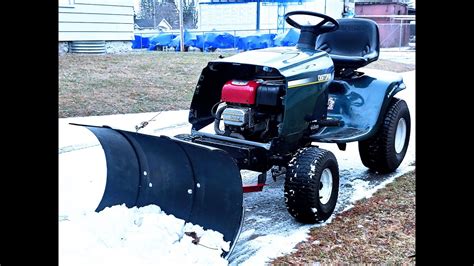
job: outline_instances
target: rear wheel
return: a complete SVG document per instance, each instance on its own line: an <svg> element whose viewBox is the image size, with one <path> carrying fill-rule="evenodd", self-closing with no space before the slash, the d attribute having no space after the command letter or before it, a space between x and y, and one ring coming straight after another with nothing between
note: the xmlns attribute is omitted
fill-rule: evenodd
<svg viewBox="0 0 474 266"><path fill-rule="evenodd" d="M309 147L301 150L289 163L285 181L285 200L288 211L294 218L300 222L307 223L314 223L326 220L330 217L334 210L338 198L339 180L339 173L337 161L334 155L329 151L313 147Z"/></svg>
<svg viewBox="0 0 474 266"><path fill-rule="evenodd" d="M359 142L359 153L363 164L370 169L371 169L380 173L389 173L395 171L404 159L408 146L409 142L411 121L408 107L405 101L393 97L384 118L383 123L377 133L369 139Z"/></svg>

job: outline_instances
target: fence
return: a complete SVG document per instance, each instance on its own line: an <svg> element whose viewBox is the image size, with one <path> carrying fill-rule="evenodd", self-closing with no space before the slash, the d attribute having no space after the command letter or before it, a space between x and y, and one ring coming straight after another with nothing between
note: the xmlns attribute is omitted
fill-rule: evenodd
<svg viewBox="0 0 474 266"><path fill-rule="evenodd" d="M205 52L212 51L216 49L228 49L249 50L270 47L274 46L274 39L277 35L277 29L263 29L259 30L220 30L216 31L186 30L185 32L184 41L186 47L191 46ZM169 48L173 47L172 51L179 46L179 31L170 31L144 30L135 31L136 41L135 45L139 47L147 47L146 42L151 42L154 37L161 36L165 41L165 45L159 45L159 50L170 50ZM280 39L291 34L291 42L287 42L283 46L296 45L298 34L294 29L281 34L280 35ZM221 45L210 45L210 38L218 39ZM194 41L190 46L189 39L193 39ZM281 41L278 46L282 46Z"/></svg>
<svg viewBox="0 0 474 266"><path fill-rule="evenodd" d="M400 48L410 48L415 49L416 37L416 17L413 15L359 15L355 17L364 18L373 20L377 22L379 28L380 38L380 47L385 48L391 48L395 47Z"/></svg>
<svg viewBox="0 0 474 266"><path fill-rule="evenodd" d="M375 15L361 15L355 17L366 18L376 21L379 27L380 39L380 48L416 49L416 20L414 15L385 15L381 16ZM231 44L222 49L247 50L263 48L274 46L283 46L294 45L295 33L291 37L292 41L285 44L272 42L267 42L268 46L262 45L251 45L243 46L242 41L246 42L253 41L260 41L258 36L273 34L273 40L277 39L281 39L288 35L288 31L282 34L277 35L277 29L245 30L230 30L205 31L199 30L186 30L187 34L192 34L195 36L206 36L207 34L222 35L232 39ZM137 30L135 34L139 40L138 47L145 47L144 43L150 38L159 34L169 34L175 36L172 38L178 37L174 46L161 46L160 49L165 50L170 50L174 51L177 46L176 42L179 44L179 31L168 31L164 32L152 29L144 30ZM206 46L206 42L202 41L196 46L191 46L199 49L204 52L211 51L215 51L215 47L210 48ZM185 45L187 38L185 35ZM295 32L295 29L289 30ZM295 34L299 34L297 30Z"/></svg>
<svg viewBox="0 0 474 266"><path fill-rule="evenodd" d="M272 29L250 30L233 30L216 30L212 31L192 30L186 30L187 33L202 38L201 36L205 36L209 34L226 36L232 39L230 47L225 47L228 49L238 49L239 40L246 37L253 36L260 36L266 34L272 34L276 35L277 29ZM135 35L138 36L141 41L140 43L140 47L143 47L144 41L146 42L146 38L150 38L155 36L159 34L168 34L178 36L179 40L179 31L177 30L168 31L148 30L141 30L139 31L135 31ZM199 46L193 46L205 52L210 50L206 46L206 42L199 42ZM185 36L185 43L186 45L187 36ZM169 50L165 46L165 50Z"/></svg>

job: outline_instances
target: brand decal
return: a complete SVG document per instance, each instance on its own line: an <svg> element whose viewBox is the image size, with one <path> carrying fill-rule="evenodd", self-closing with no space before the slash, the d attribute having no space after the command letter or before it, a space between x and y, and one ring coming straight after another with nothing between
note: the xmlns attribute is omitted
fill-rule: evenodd
<svg viewBox="0 0 474 266"><path fill-rule="evenodd" d="M332 110L334 109L335 99L333 97L329 97L328 102L328 110Z"/></svg>
<svg viewBox="0 0 474 266"><path fill-rule="evenodd" d="M318 81L326 81L330 80L331 76L332 75L328 73L326 74L318 75Z"/></svg>

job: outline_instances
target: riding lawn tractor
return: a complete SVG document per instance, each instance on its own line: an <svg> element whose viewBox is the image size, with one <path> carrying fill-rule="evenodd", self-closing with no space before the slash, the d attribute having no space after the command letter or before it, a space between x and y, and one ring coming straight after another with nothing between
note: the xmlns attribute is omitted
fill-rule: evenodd
<svg viewBox="0 0 474 266"><path fill-rule="evenodd" d="M235 244L243 221L243 192L261 191L266 183L266 174L269 170L272 176L285 175L284 193L285 203L289 213L298 221L305 223L315 223L327 220L333 212L337 201L339 188L339 172L337 160L332 152L319 148L315 143L334 143L343 151L347 143L357 141L362 162L368 168L381 173L391 173L401 164L407 150L410 133L410 115L406 102L393 96L406 87L401 77L393 73L363 72L357 70L379 59L379 31L376 23L370 20L356 18L336 20L326 15L307 11L295 11L285 14L286 21L301 32L296 47L277 47L245 52L212 61L203 69L195 88L189 112L189 123L193 125L190 134L181 134L174 137L148 135L100 126L84 125L97 136L105 153L107 165L107 181L103 197L96 210L124 203L129 207L157 204L166 212L182 219L222 233L225 240ZM240 172L244 169L259 172L257 185L243 187Z"/></svg>

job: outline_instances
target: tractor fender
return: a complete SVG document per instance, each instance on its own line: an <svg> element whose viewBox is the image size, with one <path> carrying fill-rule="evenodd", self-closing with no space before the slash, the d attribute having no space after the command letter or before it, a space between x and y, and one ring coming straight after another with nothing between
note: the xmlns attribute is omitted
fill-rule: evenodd
<svg viewBox="0 0 474 266"><path fill-rule="evenodd" d="M314 141L336 143L344 143L368 139L376 133L383 121L384 116L391 101L395 94L406 88L406 86L401 76L393 72L372 70L366 70L364 74L354 78L333 80L329 86L328 114L328 118L340 121L343 126L337 127L330 127L311 136Z"/></svg>
<svg viewBox="0 0 474 266"><path fill-rule="evenodd" d="M378 115L377 121L374 126L370 133L365 136L364 139L368 139L376 133L380 127L382 123L386 113L389 105L392 99L397 93L407 88L404 82L402 77L397 75L393 75L393 79L391 80L382 79L383 83L385 83L386 84L385 95L380 111Z"/></svg>

